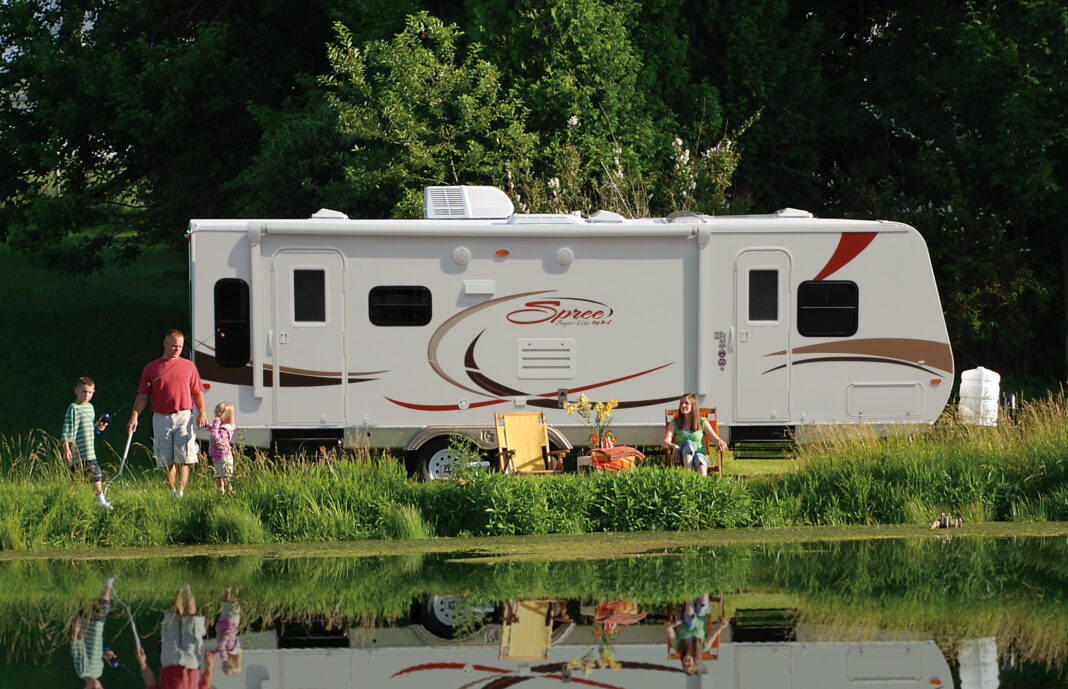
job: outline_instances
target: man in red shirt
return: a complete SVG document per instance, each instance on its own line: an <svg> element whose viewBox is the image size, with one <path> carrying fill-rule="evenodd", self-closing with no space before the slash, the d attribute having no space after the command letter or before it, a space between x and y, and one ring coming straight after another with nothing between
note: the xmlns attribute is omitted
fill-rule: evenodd
<svg viewBox="0 0 1068 689"><path fill-rule="evenodd" d="M198 614L195 598L187 583L176 594L171 611L165 614L161 630L160 674L158 685L154 673L148 666L144 650L139 646L135 652L143 680L149 689L210 689L216 651L204 651L204 638L206 630L206 621L204 616ZM203 655L203 672L199 662Z"/></svg>
<svg viewBox="0 0 1068 689"><path fill-rule="evenodd" d="M214 662L216 654L214 651L206 651L204 655L205 668L203 672L198 669L192 669L177 665L173 665L161 668L158 685L154 672L148 667L144 649L139 646L136 650L136 656L140 667L142 679L146 685L146 689L211 689Z"/></svg>
<svg viewBox="0 0 1068 689"><path fill-rule="evenodd" d="M128 425L128 432L133 433L138 425L138 419L150 396L152 400L154 447L157 466L165 471L172 490L177 498L182 498L191 466L197 462L198 447L195 436L195 427L204 428L208 426L203 392L204 386L192 361L181 357L184 346L184 333L172 328L163 339L164 356L149 363L144 368ZM196 419L194 427L193 410L195 404Z"/></svg>

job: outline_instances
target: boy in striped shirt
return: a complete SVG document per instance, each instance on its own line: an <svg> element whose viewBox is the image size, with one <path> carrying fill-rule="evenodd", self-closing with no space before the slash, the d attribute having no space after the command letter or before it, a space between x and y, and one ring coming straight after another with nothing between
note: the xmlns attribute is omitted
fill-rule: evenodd
<svg viewBox="0 0 1068 689"><path fill-rule="evenodd" d="M72 471L76 472L80 468L91 473L98 506L107 510L112 507L105 499L102 488L102 473L95 454L94 428L102 431L108 424L101 420L94 423L95 413L91 400L95 392L95 384L92 378L80 377L74 389L76 400L70 404L65 415L62 432L63 454Z"/></svg>

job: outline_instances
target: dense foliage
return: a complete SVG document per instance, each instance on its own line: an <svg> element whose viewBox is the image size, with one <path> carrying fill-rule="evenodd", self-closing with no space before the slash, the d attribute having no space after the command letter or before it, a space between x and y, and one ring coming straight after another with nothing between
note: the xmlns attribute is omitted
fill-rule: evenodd
<svg viewBox="0 0 1068 689"><path fill-rule="evenodd" d="M129 262L148 244L179 241L188 217L304 216L325 205L361 218L413 214L422 185L441 183L490 183L508 190L520 209L565 211L609 208L636 215L679 210L762 212L793 205L826 216L891 218L913 223L929 241L960 368L980 363L1020 378L1064 376L1067 243L1059 224L1068 203L1063 187L1068 139L1068 9L1058 0L935 2L695 2L691 0L472 0L461 5L394 0L229 2L220 4L138 3L125 0L10 0L0 16L0 135L5 151L0 179L0 239L74 270L95 270L110 258Z"/></svg>

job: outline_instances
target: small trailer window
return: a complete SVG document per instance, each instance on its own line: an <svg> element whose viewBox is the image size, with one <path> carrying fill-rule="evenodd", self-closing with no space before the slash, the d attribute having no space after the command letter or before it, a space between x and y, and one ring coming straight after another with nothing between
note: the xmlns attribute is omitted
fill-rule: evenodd
<svg viewBox="0 0 1068 689"><path fill-rule="evenodd" d="M858 329L859 318L858 314L859 292L857 284L851 281L804 281L798 286L798 305L797 324L798 332L803 336L812 337L827 336L846 337L854 335Z"/></svg>
<svg viewBox="0 0 1068 689"><path fill-rule="evenodd" d="M425 326L432 320L432 303L430 290L422 286L376 286L370 290L368 311L371 324L378 326Z"/></svg>
<svg viewBox="0 0 1068 689"><path fill-rule="evenodd" d="M293 319L295 323L324 323L326 319L326 290L325 269L293 269Z"/></svg>
<svg viewBox="0 0 1068 689"><path fill-rule="evenodd" d="M779 321L779 270L755 269L749 271L748 314L748 321Z"/></svg>
<svg viewBox="0 0 1068 689"><path fill-rule="evenodd" d="M250 330L249 287L245 281L237 278L224 278L217 281L214 286L214 311L215 357L218 364L225 367L244 367L250 360Z"/></svg>

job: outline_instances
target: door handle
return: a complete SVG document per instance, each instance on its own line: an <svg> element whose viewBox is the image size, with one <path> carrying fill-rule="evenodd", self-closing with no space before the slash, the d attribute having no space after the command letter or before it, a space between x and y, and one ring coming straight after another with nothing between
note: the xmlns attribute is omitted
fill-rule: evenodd
<svg viewBox="0 0 1068 689"><path fill-rule="evenodd" d="M733 326L729 328L728 337L726 345L726 349L728 353L732 353L734 348L734 339L735 329Z"/></svg>

